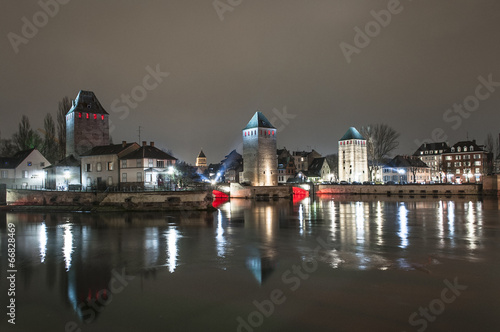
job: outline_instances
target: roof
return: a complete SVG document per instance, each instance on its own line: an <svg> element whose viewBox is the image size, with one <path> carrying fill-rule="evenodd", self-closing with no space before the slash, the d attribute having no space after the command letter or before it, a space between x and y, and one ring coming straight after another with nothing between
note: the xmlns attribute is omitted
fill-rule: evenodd
<svg viewBox="0 0 500 332"><path fill-rule="evenodd" d="M198 156L198 158L206 158L206 157L203 151L201 150Z"/></svg>
<svg viewBox="0 0 500 332"><path fill-rule="evenodd" d="M75 112L87 112L97 114L108 114L104 109L93 92L91 91L80 90L76 98L73 102L71 109L68 112L68 114Z"/></svg>
<svg viewBox="0 0 500 332"><path fill-rule="evenodd" d="M321 170L323 166L326 159L325 157L321 157L319 158L315 158L309 167L306 176L310 177L314 176L316 177L320 177L321 175Z"/></svg>
<svg viewBox="0 0 500 332"><path fill-rule="evenodd" d="M261 128L271 128L275 129L275 128L263 114L259 111L258 110L255 114L244 129L248 129L260 127Z"/></svg>
<svg viewBox="0 0 500 332"><path fill-rule="evenodd" d="M438 150L436 151L443 150L443 152L448 148L448 144L445 142L434 142L432 143L425 143L420 146L413 155L415 156L419 156L421 151L433 151Z"/></svg>
<svg viewBox="0 0 500 332"><path fill-rule="evenodd" d="M18 152L15 155L11 157L0 157L0 168L7 169L11 169L15 168L25 160L36 148L31 148L33 149L30 149Z"/></svg>
<svg viewBox="0 0 500 332"><path fill-rule="evenodd" d="M485 146L483 145L479 145L476 143L476 139L471 141L461 141L456 143L451 147L446 150L446 153L459 153L457 148L461 147L461 152L466 152L463 148L466 147L468 151L467 152L480 152L485 151ZM473 150L470 150L471 145L473 148ZM455 151L452 151L452 148L455 148Z"/></svg>
<svg viewBox="0 0 500 332"><path fill-rule="evenodd" d="M125 144L115 144L100 146L96 146L81 155L82 157L84 156L105 155L116 155L130 147L138 143L127 143Z"/></svg>
<svg viewBox="0 0 500 332"><path fill-rule="evenodd" d="M386 166L387 167L401 168L416 167L428 168L429 166L425 163L419 158L414 157L410 156L404 156L398 155L388 162Z"/></svg>
<svg viewBox="0 0 500 332"><path fill-rule="evenodd" d="M46 167L47 168L58 167L62 167L66 166L70 167L80 167L81 165L79 160L74 157L74 155L70 155L56 162L50 166Z"/></svg>
<svg viewBox="0 0 500 332"><path fill-rule="evenodd" d="M121 159L141 159L146 158L150 159L169 160L177 160L176 158L163 151L159 149L154 146L141 146L140 148L136 150L121 157Z"/></svg>
<svg viewBox="0 0 500 332"><path fill-rule="evenodd" d="M356 128L352 127L351 126L340 140L341 141L354 139L358 139L365 140L365 138L358 132Z"/></svg>

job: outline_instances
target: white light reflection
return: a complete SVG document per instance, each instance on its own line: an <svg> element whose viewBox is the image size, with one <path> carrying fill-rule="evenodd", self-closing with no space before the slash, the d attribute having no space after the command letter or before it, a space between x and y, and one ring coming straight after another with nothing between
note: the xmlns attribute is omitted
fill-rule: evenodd
<svg viewBox="0 0 500 332"><path fill-rule="evenodd" d="M404 203L401 203L398 214L400 226L400 230L398 234L401 239L401 248L406 248L408 245L408 222L407 215L408 211L405 206Z"/></svg>
<svg viewBox="0 0 500 332"><path fill-rule="evenodd" d="M159 254L158 250L159 246L159 232L158 228L154 227L149 227L145 229L144 252L145 267L153 266L158 264L158 258Z"/></svg>
<svg viewBox="0 0 500 332"><path fill-rule="evenodd" d="M472 250L476 249L476 241L478 240L475 233L475 227L476 220L474 211L474 207L472 201L470 201L467 206L467 212L466 219L467 221L466 226L468 235L469 245L470 250Z"/></svg>
<svg viewBox="0 0 500 332"><path fill-rule="evenodd" d="M454 247L455 219L455 205L453 201L449 201L448 204L448 222L449 236L448 236L451 241L452 246Z"/></svg>
<svg viewBox="0 0 500 332"><path fill-rule="evenodd" d="M47 237L47 232L46 227L47 229L45 222L42 222L39 232L39 237L40 255L41 263L44 263L46 255Z"/></svg>
<svg viewBox="0 0 500 332"><path fill-rule="evenodd" d="M172 274L175 270L177 266L178 248L177 243L179 236L179 231L174 228L170 228L167 232L166 236L167 242L167 263L166 265Z"/></svg>
<svg viewBox="0 0 500 332"><path fill-rule="evenodd" d="M73 249L72 245L73 243L73 237L72 233L71 224L67 224L63 225L64 230L63 239L64 239L63 252L65 263L66 271L69 271L71 265Z"/></svg>
<svg viewBox="0 0 500 332"><path fill-rule="evenodd" d="M357 242L363 245L365 237L365 232L364 227L365 227L364 223L365 219L364 218L364 214L363 203L361 202L356 202L355 212L356 224L356 234Z"/></svg>
<svg viewBox="0 0 500 332"><path fill-rule="evenodd" d="M299 229L300 235L303 235L304 233L304 222L303 209L303 205L304 204L300 203L299 208Z"/></svg>
<svg viewBox="0 0 500 332"><path fill-rule="evenodd" d="M444 213L443 202L441 201L440 200L437 212L437 225L439 233L438 235L439 239L439 248L443 248L445 243L444 238L445 237L444 232Z"/></svg>
<svg viewBox="0 0 500 332"><path fill-rule="evenodd" d="M379 245L383 245L383 228L382 230L383 224L383 218L381 202L379 200L377 203L376 214L377 234L377 244Z"/></svg>
<svg viewBox="0 0 500 332"><path fill-rule="evenodd" d="M222 213L220 209L218 211L218 219L216 233L216 239L217 255L222 258L226 257L225 256L225 252L226 242L224 235L224 230L222 226Z"/></svg>
<svg viewBox="0 0 500 332"><path fill-rule="evenodd" d="M336 213L335 204L333 200L331 200L330 203L330 214L331 224L330 229L332 240L335 241L336 239L336 223L335 225L336 219Z"/></svg>

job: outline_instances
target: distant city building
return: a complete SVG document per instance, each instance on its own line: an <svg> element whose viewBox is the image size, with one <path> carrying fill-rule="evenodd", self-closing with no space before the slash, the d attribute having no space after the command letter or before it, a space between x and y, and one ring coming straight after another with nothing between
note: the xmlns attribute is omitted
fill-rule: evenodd
<svg viewBox="0 0 500 332"><path fill-rule="evenodd" d="M322 157L322 155L313 149L313 150L309 152L305 151L293 151L292 153L294 160L296 171L307 171L314 160L314 159Z"/></svg>
<svg viewBox="0 0 500 332"><path fill-rule="evenodd" d="M241 182L256 186L276 186L278 183L278 173L276 133L276 129L261 112L256 112L246 127L242 130L243 140L243 169Z"/></svg>
<svg viewBox="0 0 500 332"><path fill-rule="evenodd" d="M296 169L294 161L294 158L290 152L285 148L277 150L278 162L278 184L286 184L290 178L294 178L296 173Z"/></svg>
<svg viewBox="0 0 500 332"><path fill-rule="evenodd" d="M309 167L308 171L300 171L307 180L313 182L328 182L335 181L335 176L332 170L332 168L328 161L324 156L320 158L315 158Z"/></svg>
<svg viewBox="0 0 500 332"><path fill-rule="evenodd" d="M444 179L442 154L449 148L448 144L445 142L436 142L434 143L424 143L417 149L413 155L419 158L430 167L431 171L431 180L437 182L442 182Z"/></svg>
<svg viewBox="0 0 500 332"><path fill-rule="evenodd" d="M0 157L0 183L5 184L9 187L29 189L40 189L45 187L45 175L44 168L51 165L49 161L35 148L19 152L11 157Z"/></svg>
<svg viewBox="0 0 500 332"><path fill-rule="evenodd" d="M110 141L109 130L109 116L100 103L93 92L81 90L76 98L72 103L72 106L66 115L66 156L74 155L77 159L84 153L96 146L102 146L109 145Z"/></svg>
<svg viewBox="0 0 500 332"><path fill-rule="evenodd" d="M225 159L221 161L221 166L219 170L221 174L223 182L230 183L239 183L240 178L240 174L243 169L243 156L236 152L236 150L232 150L229 154L225 156Z"/></svg>
<svg viewBox="0 0 500 332"><path fill-rule="evenodd" d="M477 144L475 140L470 141L462 141L455 144L446 150L443 154L443 171L446 175L446 182L455 183L477 183L482 182L483 176L493 172L493 155L485 150L485 146Z"/></svg>
<svg viewBox="0 0 500 332"><path fill-rule="evenodd" d="M139 144L135 143L128 143L124 140L122 144L118 144L92 147L92 149L81 155L82 184L84 189L88 188L97 189L104 189L107 187L119 187L120 181L127 182L127 176L123 179L120 178L121 171L120 158L140 148Z"/></svg>
<svg viewBox="0 0 500 332"><path fill-rule="evenodd" d="M361 182L368 181L368 172L367 151L366 140L354 127L350 127L343 137L338 142L338 163L339 181L355 182L353 181Z"/></svg>
<svg viewBox="0 0 500 332"><path fill-rule="evenodd" d="M404 156L398 155L391 160L383 169L383 178L384 182L392 181L399 183L429 183L431 180L431 172L430 167L419 158L415 156Z"/></svg>
<svg viewBox="0 0 500 332"><path fill-rule="evenodd" d="M142 188L166 187L171 190L174 189L175 184L174 180L175 172L173 168L177 161L177 159L154 146L154 142L150 142L148 146L144 140L140 148L123 155L119 158L120 172L120 188L135 186Z"/></svg>

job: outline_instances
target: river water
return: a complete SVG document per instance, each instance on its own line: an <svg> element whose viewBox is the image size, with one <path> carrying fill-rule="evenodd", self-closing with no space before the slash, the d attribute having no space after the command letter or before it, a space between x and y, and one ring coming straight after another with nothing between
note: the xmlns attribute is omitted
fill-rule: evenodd
<svg viewBox="0 0 500 332"><path fill-rule="evenodd" d="M285 200L262 202L235 200L223 204L214 212L93 214L85 213L0 213L2 317L0 331L472 331L500 331L500 201L496 198L360 198L324 197L312 202L309 198L296 202ZM9 283L6 279L7 263L8 223L14 224L16 244L15 296L8 296ZM8 324L7 307L11 297L15 298L15 325Z"/></svg>

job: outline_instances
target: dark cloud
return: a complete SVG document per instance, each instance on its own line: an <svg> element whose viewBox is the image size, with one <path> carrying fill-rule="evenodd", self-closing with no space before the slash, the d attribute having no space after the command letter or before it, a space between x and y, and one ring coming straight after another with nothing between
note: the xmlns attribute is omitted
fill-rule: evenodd
<svg viewBox="0 0 500 332"><path fill-rule="evenodd" d="M0 50L0 99L2 111L1 132L3 137L12 135L23 113L27 114L35 127L42 126L44 113L55 112L59 100L66 95L74 99L80 89L93 90L111 116L116 128L112 135L115 141L137 140L137 126L143 126L142 138L173 150L178 157L193 163L200 148L204 149L210 162L217 162L241 142L241 131L256 110L262 110L271 120L274 108L295 115L278 135L278 144L291 149L312 147L324 154L336 151L336 142L349 127L378 122L387 123L402 133L400 153L412 153L416 147L415 139L430 138L434 128L442 128L451 142L468 137L482 141L488 132L498 133L500 91L493 92L456 130L442 118L446 110L475 92L479 77L491 74L494 80L500 82L499 58L500 2L492 0L459 1L401 1L402 11L392 17L391 22L347 63L339 45L343 42L354 44L355 26L363 29L373 18L369 11L385 9L391 1L305 1L301 0L243 1L232 11L225 12L221 22L211 1L95 1L72 1L59 7L59 12L15 53L6 34L10 32L21 34L22 18L32 19L41 9L37 2L1 2L0 30L4 35ZM171 74L123 119L124 113L112 113L112 103L143 83L147 66L157 66Z"/></svg>

